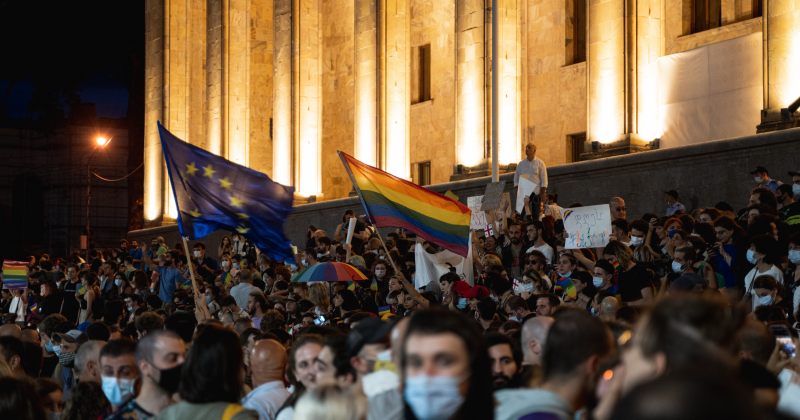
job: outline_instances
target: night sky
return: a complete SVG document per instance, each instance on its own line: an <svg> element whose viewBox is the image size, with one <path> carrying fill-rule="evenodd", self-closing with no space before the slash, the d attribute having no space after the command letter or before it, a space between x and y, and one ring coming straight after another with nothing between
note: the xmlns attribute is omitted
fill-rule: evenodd
<svg viewBox="0 0 800 420"><path fill-rule="evenodd" d="M0 68L0 123L25 121L35 126L49 115L68 115L71 103L95 103L98 117L123 118L128 115L129 99L141 97L141 77L143 65L144 19L144 1L129 0L117 1L78 1L0 0L0 34L2 57Z"/></svg>

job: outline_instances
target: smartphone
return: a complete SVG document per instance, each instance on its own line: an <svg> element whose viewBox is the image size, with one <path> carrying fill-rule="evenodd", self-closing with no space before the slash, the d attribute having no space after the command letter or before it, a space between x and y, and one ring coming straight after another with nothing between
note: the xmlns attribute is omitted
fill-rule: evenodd
<svg viewBox="0 0 800 420"><path fill-rule="evenodd" d="M789 329L785 324L773 324L769 326L776 339L776 343L779 345L781 351L790 358L794 358L796 355L796 348Z"/></svg>

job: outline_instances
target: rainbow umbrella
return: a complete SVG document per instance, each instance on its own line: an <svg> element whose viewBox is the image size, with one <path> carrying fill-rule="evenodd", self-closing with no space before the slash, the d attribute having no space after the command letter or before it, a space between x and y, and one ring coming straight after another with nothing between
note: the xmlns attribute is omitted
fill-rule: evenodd
<svg viewBox="0 0 800 420"><path fill-rule="evenodd" d="M355 267L346 263L334 262L322 262L309 267L303 271L297 274L292 278L292 282L300 282L305 283L325 281L329 282L348 281L359 281L368 279L365 275Z"/></svg>

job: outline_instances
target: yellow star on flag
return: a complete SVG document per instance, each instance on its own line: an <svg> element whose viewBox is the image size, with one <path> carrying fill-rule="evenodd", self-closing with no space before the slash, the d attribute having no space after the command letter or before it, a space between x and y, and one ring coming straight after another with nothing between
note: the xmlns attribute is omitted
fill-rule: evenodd
<svg viewBox="0 0 800 420"><path fill-rule="evenodd" d="M196 208L189 212L189 214L193 217L198 217L202 214L198 211L200 210Z"/></svg>
<svg viewBox="0 0 800 420"><path fill-rule="evenodd" d="M224 177L218 180L222 188L225 189L230 189L232 185L232 182L226 177Z"/></svg>
<svg viewBox="0 0 800 420"><path fill-rule="evenodd" d="M214 173L216 172L211 165L206 165L208 166L203 167L204 171L204 176L209 178L213 177Z"/></svg>
<svg viewBox="0 0 800 420"><path fill-rule="evenodd" d="M194 176L198 169L193 161L190 163L186 165L186 170L189 176Z"/></svg>
<svg viewBox="0 0 800 420"><path fill-rule="evenodd" d="M241 234L246 234L250 229L240 225L236 229L237 232Z"/></svg>
<svg viewBox="0 0 800 420"><path fill-rule="evenodd" d="M245 213L238 213L236 214L240 217L238 218L244 219L248 219L249 217L250 216Z"/></svg>
<svg viewBox="0 0 800 420"><path fill-rule="evenodd" d="M235 207L242 207L243 203L242 200L234 196L231 196L230 201L231 205Z"/></svg>

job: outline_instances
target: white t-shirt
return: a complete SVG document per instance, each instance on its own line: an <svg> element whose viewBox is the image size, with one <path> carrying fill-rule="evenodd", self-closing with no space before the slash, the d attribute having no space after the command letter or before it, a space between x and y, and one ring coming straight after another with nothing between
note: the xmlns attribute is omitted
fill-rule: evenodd
<svg viewBox="0 0 800 420"><path fill-rule="evenodd" d="M784 284L783 275L782 271L773 264L767 271L762 272L758 271L758 267L754 267L749 271L744 280L745 286L745 290L749 292L751 296L752 306L753 311L756 307L756 296L755 292L752 287L754 279L763 275L769 275L775 278L778 283L782 285Z"/></svg>
<svg viewBox="0 0 800 420"><path fill-rule="evenodd" d="M540 188L548 188L548 177L545 163L536 156L532 161L525 159L519 162L514 175L514 186L518 186L520 176L524 176L534 184L536 185L534 191L535 195L540 193Z"/></svg>
<svg viewBox="0 0 800 420"><path fill-rule="evenodd" d="M548 264L552 264L554 257L554 250L549 244L545 243L544 245L538 246L535 245L530 247L526 250L526 254L530 253L531 251L536 250L542 253L546 258Z"/></svg>

